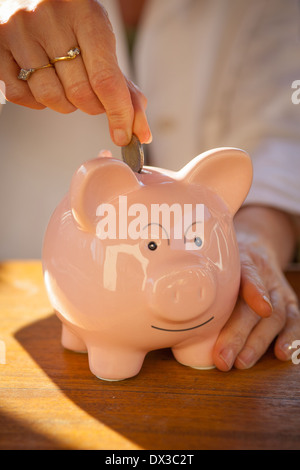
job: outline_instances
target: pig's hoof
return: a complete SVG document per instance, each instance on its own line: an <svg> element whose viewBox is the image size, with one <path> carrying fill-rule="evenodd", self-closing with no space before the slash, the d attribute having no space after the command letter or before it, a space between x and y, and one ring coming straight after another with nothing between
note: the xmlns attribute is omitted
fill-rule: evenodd
<svg viewBox="0 0 300 470"><path fill-rule="evenodd" d="M104 378L99 376L95 376L99 379L105 381L111 382L115 382L125 380L125 378L123 379L114 379Z"/></svg>
<svg viewBox="0 0 300 470"><path fill-rule="evenodd" d="M216 366L215 365L212 365L208 366L188 366L194 369L201 370L208 370L216 368Z"/></svg>

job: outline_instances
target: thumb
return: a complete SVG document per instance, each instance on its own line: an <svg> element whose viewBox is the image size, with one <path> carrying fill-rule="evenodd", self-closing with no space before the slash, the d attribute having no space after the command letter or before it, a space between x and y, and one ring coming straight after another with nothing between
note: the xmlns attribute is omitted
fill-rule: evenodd
<svg viewBox="0 0 300 470"><path fill-rule="evenodd" d="M269 294L264 282L262 278L259 273L258 268L250 258L246 261L244 260L241 264L241 276L240 295L252 310L260 316L263 317L269 317L272 313L273 309Z"/></svg>

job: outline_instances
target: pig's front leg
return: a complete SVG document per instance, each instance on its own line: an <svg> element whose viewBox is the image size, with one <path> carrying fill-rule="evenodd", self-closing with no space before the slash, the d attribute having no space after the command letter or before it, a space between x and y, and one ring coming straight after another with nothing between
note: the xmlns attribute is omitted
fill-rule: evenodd
<svg viewBox="0 0 300 470"><path fill-rule="evenodd" d="M214 335L204 339L195 338L179 344L172 348L172 351L176 360L180 363L187 366L198 369L210 369L215 367L212 354L215 343L217 339L218 335Z"/></svg>
<svg viewBox="0 0 300 470"><path fill-rule="evenodd" d="M133 377L139 373L144 361L145 356L145 352L120 349L115 349L112 347L107 347L96 345L88 345L88 352L89 366L92 373L99 379L110 381L118 381Z"/></svg>
<svg viewBox="0 0 300 470"><path fill-rule="evenodd" d="M72 351L86 353L87 349L85 344L82 339L78 336L72 331L71 331L70 327L64 324L62 324L62 335L61 340L63 347Z"/></svg>

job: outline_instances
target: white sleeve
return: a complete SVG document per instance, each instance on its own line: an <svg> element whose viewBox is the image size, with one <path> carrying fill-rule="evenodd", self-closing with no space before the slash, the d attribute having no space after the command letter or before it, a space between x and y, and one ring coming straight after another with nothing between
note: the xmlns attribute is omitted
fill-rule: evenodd
<svg viewBox="0 0 300 470"><path fill-rule="evenodd" d="M230 131L227 141L237 143L239 147L249 151L253 162L254 173L253 184L245 203L267 205L282 209L288 212L300 215L300 102L300 93L292 87L293 83L300 78L300 62L299 58L300 42L300 3L296 0L285 2L280 0L262 2L261 14L243 50L244 55L238 76L234 77L236 85L229 112Z"/></svg>

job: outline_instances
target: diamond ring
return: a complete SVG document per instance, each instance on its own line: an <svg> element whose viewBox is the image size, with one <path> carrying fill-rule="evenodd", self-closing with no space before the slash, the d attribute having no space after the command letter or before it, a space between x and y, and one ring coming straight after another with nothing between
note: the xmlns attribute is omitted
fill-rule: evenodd
<svg viewBox="0 0 300 470"><path fill-rule="evenodd" d="M66 56L58 57L51 59L49 63L45 65L39 67L27 69L21 68L20 73L19 71L18 79L26 81L30 78L32 74L38 70L44 69L46 68L53 67L56 62L75 59L81 52L79 47L77 46L68 51Z"/></svg>
<svg viewBox="0 0 300 470"><path fill-rule="evenodd" d="M38 70L40 70L46 68L52 67L54 66L50 63L47 64L39 67L27 69L21 68L20 73L19 71L18 79L26 81L29 79L32 74Z"/></svg>
<svg viewBox="0 0 300 470"><path fill-rule="evenodd" d="M55 58L49 61L51 62L49 63L53 64L59 61L71 60L76 58L81 52L79 47L78 46L73 48L68 51L66 56L58 57Z"/></svg>

